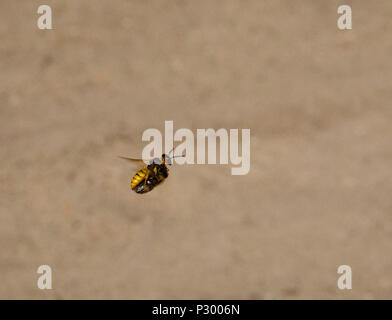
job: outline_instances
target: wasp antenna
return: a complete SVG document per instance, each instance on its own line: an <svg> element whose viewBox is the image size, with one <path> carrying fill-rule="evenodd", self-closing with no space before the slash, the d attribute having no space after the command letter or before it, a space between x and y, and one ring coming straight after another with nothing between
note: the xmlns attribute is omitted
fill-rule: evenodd
<svg viewBox="0 0 392 320"><path fill-rule="evenodd" d="M169 153L166 155L170 156L170 154L174 151L175 147L173 147Z"/></svg>
<svg viewBox="0 0 392 320"><path fill-rule="evenodd" d="M185 157L185 155L179 155L171 157L171 159L179 157Z"/></svg>

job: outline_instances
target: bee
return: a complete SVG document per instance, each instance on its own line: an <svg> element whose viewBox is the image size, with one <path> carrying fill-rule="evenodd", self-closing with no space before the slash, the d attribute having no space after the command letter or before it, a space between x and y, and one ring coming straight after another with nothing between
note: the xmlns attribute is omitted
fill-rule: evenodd
<svg viewBox="0 0 392 320"><path fill-rule="evenodd" d="M161 159L157 158L152 159L147 166L145 165L139 170L135 173L131 180L130 186L133 191L140 194L146 193L150 191L165 180L168 176L168 166L172 165L172 159L176 157L185 157L183 156L176 156L170 157L171 150L168 154L162 154ZM120 158L133 162L137 162L144 163L142 159L138 159L125 157L120 156Z"/></svg>

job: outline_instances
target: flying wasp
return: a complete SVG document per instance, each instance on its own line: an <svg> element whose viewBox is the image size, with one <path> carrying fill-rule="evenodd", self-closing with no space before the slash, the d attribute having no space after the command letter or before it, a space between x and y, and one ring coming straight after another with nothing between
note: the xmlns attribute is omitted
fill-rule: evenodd
<svg viewBox="0 0 392 320"><path fill-rule="evenodd" d="M174 148L167 154L162 154L162 159L156 158L152 159L147 166L145 165L139 170L133 176L130 183L131 189L137 193L141 194L146 193L150 191L155 187L165 180L168 176L168 166L172 164L172 159L176 157L185 157L183 156L177 156L169 157ZM120 158L133 162L144 163L142 159L131 158L125 157L120 156Z"/></svg>

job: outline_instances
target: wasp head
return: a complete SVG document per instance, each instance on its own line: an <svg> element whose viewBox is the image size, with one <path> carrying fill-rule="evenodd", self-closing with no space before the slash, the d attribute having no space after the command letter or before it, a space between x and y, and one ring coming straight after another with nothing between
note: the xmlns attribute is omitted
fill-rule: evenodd
<svg viewBox="0 0 392 320"><path fill-rule="evenodd" d="M162 164L168 165L172 165L172 160L170 159L172 159L169 155L165 154L162 154Z"/></svg>

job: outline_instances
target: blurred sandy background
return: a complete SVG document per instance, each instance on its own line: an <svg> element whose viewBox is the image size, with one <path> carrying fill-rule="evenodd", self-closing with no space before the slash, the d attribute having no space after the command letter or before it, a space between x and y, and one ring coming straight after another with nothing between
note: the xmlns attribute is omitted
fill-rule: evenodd
<svg viewBox="0 0 392 320"><path fill-rule="evenodd" d="M192 298L217 299L392 298L392 186L391 109L392 1L313 1L309 0L283 1L103 1L71 0L22 1L0 0L0 244L0 298L67 299L107 298L111 299ZM248 176L231 176L229 166L176 166L163 186L144 196L137 195L129 189L130 178L137 168L116 158L120 155L139 156L145 144L140 138L146 128L164 129L164 120L174 120L174 128L251 128L251 170ZM348 3L353 8L353 31L340 31L337 27L337 6ZM353 291L337 290L337 267L343 264L351 265L353 272ZM37 288L37 267L43 264L51 265L53 273L53 291L42 291ZM38 30L36 9L43 3L52 6L54 30Z"/></svg>

